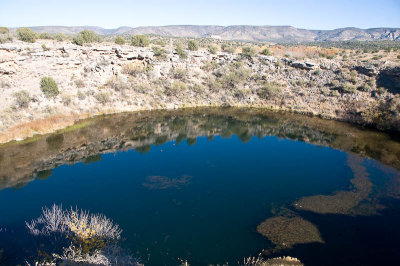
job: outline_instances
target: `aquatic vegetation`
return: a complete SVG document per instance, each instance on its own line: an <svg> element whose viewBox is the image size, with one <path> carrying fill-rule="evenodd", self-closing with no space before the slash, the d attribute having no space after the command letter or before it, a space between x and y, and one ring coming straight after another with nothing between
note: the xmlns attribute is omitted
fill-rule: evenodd
<svg viewBox="0 0 400 266"><path fill-rule="evenodd" d="M129 255L124 255L117 244L121 236L122 231L117 224L102 214L91 214L87 211L75 209L63 210L62 206L54 204L51 208L45 207L42 210L42 215L38 218L26 223L26 226L32 235L45 237L60 236L64 239L57 239L56 244L65 243L69 243L69 247L62 247L62 252L58 255L59 248L52 247L54 250L50 253L48 251L40 252L40 254L52 254L52 256L47 255L46 261L42 263L36 262L36 265L55 265L60 262L86 263L100 265L141 265Z"/></svg>
<svg viewBox="0 0 400 266"><path fill-rule="evenodd" d="M89 212L82 210L63 210L61 205L59 206L55 204L50 208L46 207L42 208L42 214L39 218L35 219L30 222L26 222L26 226L33 235L48 235L52 233L71 234L81 239L85 239L94 237L98 237L108 239L120 239L122 231L117 224L114 224L112 220L101 214L90 214Z"/></svg>
<svg viewBox="0 0 400 266"><path fill-rule="evenodd" d="M143 187L144 186L150 189L161 189L174 188L179 189L189 184L190 184L191 180L192 177L188 175L183 175L182 177L176 178L171 178L163 176L150 176L146 178L146 182L143 183Z"/></svg>
<svg viewBox="0 0 400 266"><path fill-rule="evenodd" d="M290 217L281 216L277 216L268 219L264 221L264 222L257 226L257 231L261 234L266 237L274 244L279 248L289 248L297 244L314 243L324 243L324 242L317 227L310 222L298 216Z"/></svg>
<svg viewBox="0 0 400 266"><path fill-rule="evenodd" d="M261 255L261 254L257 257L253 257L245 258L243 264L243 266L300 266L304 265L301 261L296 258L295 258L288 256L274 258L268 259L264 259Z"/></svg>
<svg viewBox="0 0 400 266"><path fill-rule="evenodd" d="M319 195L301 198L300 200L294 203L295 208L299 210L305 210L323 214L333 213L334 214L350 214L354 212L354 208L359 205L362 200L366 199L371 192L372 188L372 184L368 177L368 174L364 166L361 165L362 159L353 155L349 155L348 160L348 165L353 172L354 178L349 181L352 183L352 190L346 191L339 191L332 195Z"/></svg>

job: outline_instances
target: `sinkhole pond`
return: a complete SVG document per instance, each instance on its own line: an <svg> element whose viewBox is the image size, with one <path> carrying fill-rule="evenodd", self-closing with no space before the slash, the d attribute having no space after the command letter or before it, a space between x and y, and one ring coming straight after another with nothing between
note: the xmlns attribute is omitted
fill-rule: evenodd
<svg viewBox="0 0 400 266"><path fill-rule="evenodd" d="M377 265L397 261L400 235L400 142L390 135L349 125L344 123L291 114L254 109L220 108L194 109L129 113L99 117L82 121L70 128L51 134L32 138L25 141L8 143L0 146L0 264L9 265L40 262L60 262L68 257L67 251L82 252L81 256L97 254L97 259L119 264L176 265L186 262L190 265L243 265L245 258L260 256L265 259L286 256L295 257L306 265ZM61 222L50 229L44 225L42 212L60 210ZM112 233L106 228L99 234L99 224L103 221L119 227Z"/></svg>

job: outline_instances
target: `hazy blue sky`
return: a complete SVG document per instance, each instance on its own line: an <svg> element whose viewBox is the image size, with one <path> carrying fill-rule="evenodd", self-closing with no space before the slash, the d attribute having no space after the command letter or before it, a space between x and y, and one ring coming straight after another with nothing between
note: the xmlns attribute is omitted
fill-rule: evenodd
<svg viewBox="0 0 400 266"><path fill-rule="evenodd" d="M291 25L297 27L312 29L330 29L349 26L364 28L379 27L400 27L400 0L301 0L200 0L196 1L188 0L143 0L139 1L117 0L110 1L100 0L0 0L0 25L10 27L25 26L59 25L70 26L87 25L111 28L122 26L171 25L184 24L211 25Z"/></svg>

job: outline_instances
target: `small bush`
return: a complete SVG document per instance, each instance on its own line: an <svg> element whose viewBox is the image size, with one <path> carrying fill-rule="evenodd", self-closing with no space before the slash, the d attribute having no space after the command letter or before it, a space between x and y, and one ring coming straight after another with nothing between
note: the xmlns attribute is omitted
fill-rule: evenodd
<svg viewBox="0 0 400 266"><path fill-rule="evenodd" d="M42 33L39 35L39 39L52 39L52 36L48 33Z"/></svg>
<svg viewBox="0 0 400 266"><path fill-rule="evenodd" d="M122 70L121 70L123 74L125 74L136 77L137 76L140 74L143 74L147 72L147 69L142 65L135 64L131 63L127 63L122 66Z"/></svg>
<svg viewBox="0 0 400 266"><path fill-rule="evenodd" d="M126 41L122 36L118 36L116 37L114 42L116 43L114 44L123 45L127 42Z"/></svg>
<svg viewBox="0 0 400 266"><path fill-rule="evenodd" d="M263 49L260 53L261 55L265 55L268 56L272 55L272 52L267 48Z"/></svg>
<svg viewBox="0 0 400 266"><path fill-rule="evenodd" d="M197 51L199 48L199 44L198 42L194 40L190 40L188 43L188 49L192 51Z"/></svg>
<svg viewBox="0 0 400 266"><path fill-rule="evenodd" d="M150 42L149 38L145 35L134 35L136 36L132 36L131 40L131 44L132 46L141 47L147 47L150 43Z"/></svg>
<svg viewBox="0 0 400 266"><path fill-rule="evenodd" d="M28 92L24 90L22 90L20 91L15 93L14 95L16 103L16 105L20 108L24 108L28 107L31 100L31 98Z"/></svg>
<svg viewBox="0 0 400 266"><path fill-rule="evenodd" d="M20 28L16 30L18 31L17 32L18 38L19 39L22 41L27 42L34 43L38 37L38 34L30 29L28 28Z"/></svg>
<svg viewBox="0 0 400 266"><path fill-rule="evenodd" d="M167 54L166 50L156 46L152 47L152 49L155 57L156 55L156 57L165 58L166 56L166 52Z"/></svg>
<svg viewBox="0 0 400 266"><path fill-rule="evenodd" d="M91 43L100 41L100 38L95 32L87 30L83 30L77 35L73 38L73 43L74 43L81 46L85 43Z"/></svg>
<svg viewBox="0 0 400 266"><path fill-rule="evenodd" d="M186 69L180 68L174 68L171 72L173 78L176 79L181 80L185 80L188 74L188 71Z"/></svg>
<svg viewBox="0 0 400 266"><path fill-rule="evenodd" d="M215 45L211 44L212 45L209 45L207 50L212 54L216 54L216 53L218 49L219 48Z"/></svg>
<svg viewBox="0 0 400 266"><path fill-rule="evenodd" d="M187 53L186 53L181 45L177 45L176 48L176 52L181 59L183 59L187 58Z"/></svg>
<svg viewBox="0 0 400 266"><path fill-rule="evenodd" d="M116 91L120 91L124 90L129 89L129 85L125 83L119 78L115 76L114 76L107 80L105 85L115 90Z"/></svg>
<svg viewBox="0 0 400 266"><path fill-rule="evenodd" d="M244 46L246 47L242 47L242 51L241 56L245 58L250 59L257 54L256 53L256 52L254 48L250 46Z"/></svg>
<svg viewBox="0 0 400 266"><path fill-rule="evenodd" d="M0 27L0 34L9 34L9 29L6 27Z"/></svg>
<svg viewBox="0 0 400 266"><path fill-rule="evenodd" d="M53 78L49 77L44 77L41 79L40 86L41 90L47 98L48 97L54 97L58 95L59 93L58 85L57 84Z"/></svg>
<svg viewBox="0 0 400 266"><path fill-rule="evenodd" d="M60 33L56 33L53 37L55 40L59 41L63 41L66 37L64 34Z"/></svg>
<svg viewBox="0 0 400 266"><path fill-rule="evenodd" d="M83 80L79 79L77 80L74 81L74 82L77 88L81 88L85 87L85 84Z"/></svg>
<svg viewBox="0 0 400 266"><path fill-rule="evenodd" d="M340 91L343 93L355 93L356 91L356 86L353 85L349 83L347 83L343 84L340 88Z"/></svg>
<svg viewBox="0 0 400 266"><path fill-rule="evenodd" d="M110 94L105 92L100 92L96 94L95 93L94 97L98 102L104 105L105 104L109 102L110 102L111 98L110 99Z"/></svg>
<svg viewBox="0 0 400 266"><path fill-rule="evenodd" d="M233 46L225 44L224 44L221 46L222 50L223 51L229 53L233 53L235 52L235 48Z"/></svg>
<svg viewBox="0 0 400 266"><path fill-rule="evenodd" d="M47 48L45 44L41 44L43 45L41 46L44 52L45 51L49 51L50 49L48 47Z"/></svg>
<svg viewBox="0 0 400 266"><path fill-rule="evenodd" d="M86 97L85 93L83 93L83 92L79 90L77 93L77 96L79 100L84 100Z"/></svg>
<svg viewBox="0 0 400 266"><path fill-rule="evenodd" d="M281 86L278 84L277 83L265 82L263 86L258 89L257 88L257 93L260 98L267 99L272 99L277 97L281 95L283 91L282 90Z"/></svg>
<svg viewBox="0 0 400 266"><path fill-rule="evenodd" d="M397 59L400 59L400 55L399 56L398 54Z"/></svg>
<svg viewBox="0 0 400 266"><path fill-rule="evenodd" d="M174 82L169 86L166 88L166 93L168 96L172 96L172 95L176 96L180 93L182 93L188 90L188 87L186 83L179 81L175 81L177 82Z"/></svg>

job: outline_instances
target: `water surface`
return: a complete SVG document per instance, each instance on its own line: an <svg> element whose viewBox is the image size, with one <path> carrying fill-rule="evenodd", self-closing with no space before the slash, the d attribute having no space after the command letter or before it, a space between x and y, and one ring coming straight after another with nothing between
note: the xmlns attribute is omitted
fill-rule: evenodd
<svg viewBox="0 0 400 266"><path fill-rule="evenodd" d="M148 112L101 117L83 122L83 126L34 139L20 144L8 144L0 147L0 229L1 258L5 264L21 263L25 258L34 259L34 252L29 252L31 239L26 232L24 222L40 216L42 206L50 206L54 203L67 207L74 206L111 217L123 229L121 245L146 265L176 265L183 259L193 265L222 264L240 264L245 257L256 256L263 250L266 257L285 255L296 256L307 265L336 264L350 264L356 262L374 265L384 253L386 262L398 258L396 238L400 232L394 225L400 221L398 199L400 144L387 135L350 126L342 123L301 116L246 109L197 109L185 111ZM273 230L275 225L289 224L293 221L301 221L294 229L288 227L287 232ZM267 226L266 232L257 227L264 222ZM345 221L349 226L338 225L336 221ZM375 257L368 254L373 250L377 253ZM365 238L371 240L365 245Z"/></svg>

